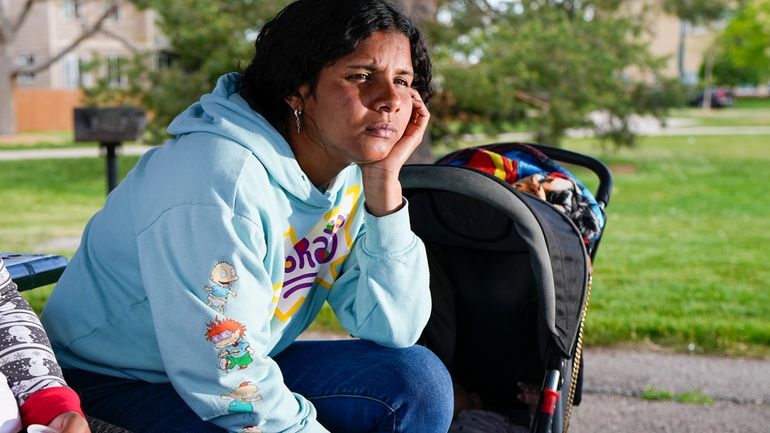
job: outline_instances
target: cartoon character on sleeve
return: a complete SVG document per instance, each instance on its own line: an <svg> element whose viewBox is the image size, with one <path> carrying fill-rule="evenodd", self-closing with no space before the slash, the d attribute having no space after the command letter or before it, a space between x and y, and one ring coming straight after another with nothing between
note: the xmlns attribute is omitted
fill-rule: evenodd
<svg viewBox="0 0 770 433"><path fill-rule="evenodd" d="M262 396L258 392L258 387L247 381L241 383L238 388L233 389L227 394L221 395L222 399L231 400L230 404L228 406L228 411L231 413L247 413L254 412L254 408L253 403L257 401L262 400Z"/></svg>
<svg viewBox="0 0 770 433"><path fill-rule="evenodd" d="M235 268L230 264L226 262L221 262L214 266L210 273L210 279L214 286L205 286L204 290L209 293L208 298L208 305L218 311L219 313L224 314L224 309L227 303L229 297L238 295L232 286L239 278Z"/></svg>
<svg viewBox="0 0 770 433"><path fill-rule="evenodd" d="M244 369L254 361L252 355L256 352L244 339L246 329L244 325L232 319L226 318L222 320L216 317L215 321L207 323L207 330L206 335L208 340L213 342L215 347L219 350L218 355L220 359L219 364L219 368L223 370L228 371L235 368Z"/></svg>

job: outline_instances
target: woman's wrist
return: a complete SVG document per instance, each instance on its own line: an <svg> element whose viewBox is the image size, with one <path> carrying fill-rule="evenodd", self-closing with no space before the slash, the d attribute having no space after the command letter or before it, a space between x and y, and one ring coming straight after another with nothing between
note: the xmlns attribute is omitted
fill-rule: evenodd
<svg viewBox="0 0 770 433"><path fill-rule="evenodd" d="M363 166L362 168L365 203L366 209L371 215L379 217L391 214L401 209L404 205L401 185L397 175L386 173L380 170L370 170Z"/></svg>

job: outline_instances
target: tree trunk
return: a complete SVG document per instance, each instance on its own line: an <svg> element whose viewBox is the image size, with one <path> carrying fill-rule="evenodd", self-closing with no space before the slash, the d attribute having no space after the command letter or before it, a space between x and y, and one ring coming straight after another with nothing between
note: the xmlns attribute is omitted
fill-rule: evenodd
<svg viewBox="0 0 770 433"><path fill-rule="evenodd" d="M420 27L422 23L434 21L436 16L437 0L391 0L392 3L398 7L413 20ZM426 163L432 163L435 159L431 151L431 144L430 135L427 130L422 142L408 160L407 164Z"/></svg>
<svg viewBox="0 0 770 433"><path fill-rule="evenodd" d="M429 22L434 20L436 15L437 0L391 0L392 3L398 7L419 25L424 22Z"/></svg>
<svg viewBox="0 0 770 433"><path fill-rule="evenodd" d="M680 19L679 39L678 43L677 64L680 83L685 83L685 55L686 45L685 45L687 34L687 27L686 22L682 19Z"/></svg>
<svg viewBox="0 0 770 433"><path fill-rule="evenodd" d="M9 48L7 44L0 44L0 135L12 135L16 133L16 126L15 105L14 101L12 71L13 73L13 62L9 55Z"/></svg>
<svg viewBox="0 0 770 433"><path fill-rule="evenodd" d="M16 133L16 121L13 88L15 80L13 76L14 71L13 60L10 56L13 43L17 32L27 17L30 10L34 5L35 0L27 0L20 15L13 24L4 14L4 9L0 5L0 30L2 34L0 38L0 135L11 135ZM65 55L74 49L83 41L102 29L104 22L117 11L121 0L110 0L109 8L105 8L97 20L88 26L84 25L79 35L66 47L36 67L24 69L23 72L34 74L46 70L54 63L58 61Z"/></svg>
<svg viewBox="0 0 770 433"><path fill-rule="evenodd" d="M704 84L705 88L704 93L702 109L709 111L712 107L712 94L711 90L713 82L713 72L716 54L715 49L712 45L706 52L704 70Z"/></svg>

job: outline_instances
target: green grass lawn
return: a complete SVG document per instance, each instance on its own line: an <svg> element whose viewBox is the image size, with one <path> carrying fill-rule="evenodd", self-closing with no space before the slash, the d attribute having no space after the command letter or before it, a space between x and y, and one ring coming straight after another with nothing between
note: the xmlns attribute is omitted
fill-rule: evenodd
<svg viewBox="0 0 770 433"><path fill-rule="evenodd" d="M770 274L770 204L763 198L767 195L761 175L770 167L770 136L722 137L695 137L653 137L641 139L637 149L602 155L597 153L597 144L589 140L568 140L566 147L593 154L606 162L614 172L615 189L608 211L608 226L597 257L595 281L587 327L588 344L599 345L621 342L650 342L682 350L686 349L714 353L770 355L770 292L766 289Z"/></svg>
<svg viewBox="0 0 770 433"><path fill-rule="evenodd" d="M96 143L75 143L73 133L69 131L50 131L46 132L24 132L14 136L0 136L0 150L17 150L47 148L59 148L81 146L96 145Z"/></svg>
<svg viewBox="0 0 770 433"><path fill-rule="evenodd" d="M770 356L770 254L770 210L763 175L770 166L770 136L714 137L642 137L637 147L604 154L599 143L592 140L566 140L565 147L596 156L610 165L614 175L614 192L608 210L608 226L595 263L595 277L586 335L589 345L652 343L677 350L693 350L697 352ZM89 217L102 206L105 195L104 164L101 159L0 162L0 202L7 204L0 216L0 248L4 250L57 252L71 257L73 251L66 245L78 237ZM324 310L314 329L340 330L329 310ZM39 310L51 288L43 288L28 295ZM134 164L135 158L122 156L120 163L124 172Z"/></svg>
<svg viewBox="0 0 770 433"><path fill-rule="evenodd" d="M98 142L74 142L74 134L72 131L47 131L43 132L23 132L14 136L0 136L0 151L7 150L49 149L79 147L94 147L98 146ZM125 141L123 145L136 145L141 143L134 141Z"/></svg>
<svg viewBox="0 0 770 433"><path fill-rule="evenodd" d="M0 161L0 203L4 203L4 211L0 213L0 250L23 252L44 252L60 254L71 257L74 252L72 245L77 245L85 223L103 204L106 196L106 186L104 160L96 158L75 159L10 161ZM52 288L47 286L24 294L36 310L40 311ZM137 157L120 157L119 166L123 174L135 164Z"/></svg>
<svg viewBox="0 0 770 433"><path fill-rule="evenodd" d="M756 109L761 108L766 109L770 109L770 97L742 97L736 99L735 103L734 108L747 109Z"/></svg>

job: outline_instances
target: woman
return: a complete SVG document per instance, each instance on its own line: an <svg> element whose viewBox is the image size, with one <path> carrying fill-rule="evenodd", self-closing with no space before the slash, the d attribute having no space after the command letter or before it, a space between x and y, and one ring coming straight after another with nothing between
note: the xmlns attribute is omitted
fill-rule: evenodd
<svg viewBox="0 0 770 433"><path fill-rule="evenodd" d="M46 334L34 312L25 299L21 297L1 257L0 260L0 433L16 433L31 425L46 425L62 433L86 433L90 431L82 410L77 394L67 386L62 377L60 368L49 345Z"/></svg>
<svg viewBox="0 0 770 433"><path fill-rule="evenodd" d="M296 432L355 431L446 432L452 414L451 379L433 353L414 345L430 313L427 263L423 245L410 230L407 210L397 172L421 140L430 116L424 104L430 96L430 63L417 29L406 17L382 0L300 0L290 5L260 30L254 58L243 74L221 76L214 90L175 119L168 129L177 138L145 155L86 227L80 247L49 301L42 318L53 330L51 337L71 385L78 390L88 413L135 431L189 432L230 431ZM317 314L324 302L329 302L342 325L359 340L336 342L293 342Z"/></svg>

